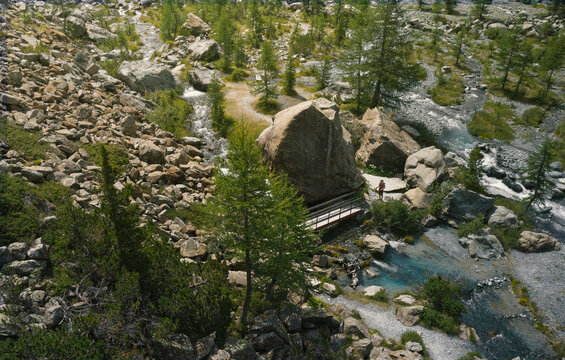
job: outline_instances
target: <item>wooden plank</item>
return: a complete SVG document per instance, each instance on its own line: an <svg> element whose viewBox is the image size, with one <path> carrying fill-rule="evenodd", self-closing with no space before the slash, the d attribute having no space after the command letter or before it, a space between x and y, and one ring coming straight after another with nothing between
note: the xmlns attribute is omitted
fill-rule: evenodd
<svg viewBox="0 0 565 360"><path fill-rule="evenodd" d="M359 206L354 206L354 207L343 209L336 209L325 214L317 217L306 222L306 225L310 228L314 230L318 230L334 224L341 221L351 217L361 212L362 208Z"/></svg>

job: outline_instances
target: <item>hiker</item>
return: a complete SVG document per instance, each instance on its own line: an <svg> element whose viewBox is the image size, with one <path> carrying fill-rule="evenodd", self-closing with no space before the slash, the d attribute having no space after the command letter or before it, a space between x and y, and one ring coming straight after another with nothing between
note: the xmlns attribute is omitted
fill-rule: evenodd
<svg viewBox="0 0 565 360"><path fill-rule="evenodd" d="M379 200L382 201L383 201L383 195L385 187L384 179L383 181L382 178L378 186L378 190Z"/></svg>

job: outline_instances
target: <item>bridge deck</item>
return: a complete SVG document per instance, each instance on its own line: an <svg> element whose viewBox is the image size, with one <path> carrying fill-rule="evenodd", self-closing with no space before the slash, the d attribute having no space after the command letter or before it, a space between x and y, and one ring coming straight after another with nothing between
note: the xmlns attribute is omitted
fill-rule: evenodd
<svg viewBox="0 0 565 360"><path fill-rule="evenodd" d="M313 207L309 208L310 213L307 220L306 225L310 228L316 231L324 228L354 216L362 211L361 199L355 196L355 193L349 193L336 198Z"/></svg>

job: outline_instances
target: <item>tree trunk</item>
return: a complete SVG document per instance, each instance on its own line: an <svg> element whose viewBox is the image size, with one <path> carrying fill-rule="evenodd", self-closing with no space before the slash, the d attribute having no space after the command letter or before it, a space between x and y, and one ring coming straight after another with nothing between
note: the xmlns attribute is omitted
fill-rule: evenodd
<svg viewBox="0 0 565 360"><path fill-rule="evenodd" d="M371 103L371 107L375 107L379 105L381 101L381 96L382 76L383 72L380 72ZM387 35L388 23L383 24L383 29L382 42L379 57L379 64L377 64L381 66L383 65L386 48Z"/></svg>
<svg viewBox="0 0 565 360"><path fill-rule="evenodd" d="M537 170L536 179L534 190L534 194L531 197L526 207L526 212L528 211L533 203L533 202L538 200L538 196L542 181L544 174L544 165L546 161L547 153L546 149L544 148L543 148L541 156L541 158L539 166Z"/></svg>
<svg viewBox="0 0 565 360"><path fill-rule="evenodd" d="M547 82L546 86L543 93L543 98L545 98L546 97L551 86L551 84L552 76L554 71L553 68L550 72Z"/></svg>
<svg viewBox="0 0 565 360"><path fill-rule="evenodd" d="M462 42L460 45L459 43L456 59L455 66L458 66L458 62L461 54L462 46Z"/></svg>
<svg viewBox="0 0 565 360"><path fill-rule="evenodd" d="M520 74L519 79L514 92L514 96L517 96L518 92L522 82L525 71L527 65L528 64L524 63L521 70Z"/></svg>
<svg viewBox="0 0 565 360"><path fill-rule="evenodd" d="M251 261L249 249L246 249L245 252L246 277L246 294L243 307L241 318L241 323L246 325L247 321L248 311L249 309L252 291L252 281L251 270L252 266Z"/></svg>

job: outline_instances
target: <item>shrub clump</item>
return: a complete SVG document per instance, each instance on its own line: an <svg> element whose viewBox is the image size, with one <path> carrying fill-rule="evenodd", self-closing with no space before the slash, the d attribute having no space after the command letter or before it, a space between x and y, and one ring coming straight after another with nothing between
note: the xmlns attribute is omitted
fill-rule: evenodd
<svg viewBox="0 0 565 360"><path fill-rule="evenodd" d="M469 235L478 234L486 227L485 221L485 217L481 214L479 214L479 216L473 220L466 223L461 226L457 229L458 236L461 237L465 237Z"/></svg>
<svg viewBox="0 0 565 360"><path fill-rule="evenodd" d="M454 75L447 77L440 73L438 84L430 91L432 100L438 104L444 106L452 105L461 103L464 92L464 85L463 81L460 76Z"/></svg>
<svg viewBox="0 0 565 360"><path fill-rule="evenodd" d="M527 125L534 127L538 127L545 117L545 111L540 107L534 107L526 110L523 114L519 122L519 123Z"/></svg>
<svg viewBox="0 0 565 360"><path fill-rule="evenodd" d="M461 295L461 291L458 285L454 282L439 275L428 279L422 286L422 297L426 299L431 306L425 307L420 317L422 324L428 327L442 330L449 334L458 334L461 314L466 311L464 304L460 301Z"/></svg>
<svg viewBox="0 0 565 360"><path fill-rule="evenodd" d="M371 211L374 224L380 229L385 230L389 230L400 236L415 234L420 229L420 221L424 215L423 211L414 210L410 210L406 204L398 199L394 201L385 203L377 201L372 204Z"/></svg>
<svg viewBox="0 0 565 360"><path fill-rule="evenodd" d="M25 130L21 127L3 117L0 117L0 139L6 142L6 143L10 149L15 150L27 161L32 161L45 158L45 156L48 146L44 144L39 143L41 136L39 132Z"/></svg>
<svg viewBox="0 0 565 360"><path fill-rule="evenodd" d="M192 107L185 101L179 98L183 91L181 87L176 88L178 89L157 91L147 96L158 105L150 112L146 116L147 121L158 124L163 130L173 133L178 139L190 135L187 122L188 120L188 116L192 111Z"/></svg>
<svg viewBox="0 0 565 360"><path fill-rule="evenodd" d="M486 139L497 139L505 141L509 141L514 139L514 131L508 123L509 120L514 120L515 115L512 109L507 105L497 102L489 102L484 105L483 110L476 112L468 126L469 131L474 135Z"/></svg>
<svg viewBox="0 0 565 360"><path fill-rule="evenodd" d="M403 345L404 345L408 342L415 342L419 343L422 347L422 353L426 359L429 355L429 354L422 338L418 332L414 331L406 331L401 335L401 339L400 339Z"/></svg>

